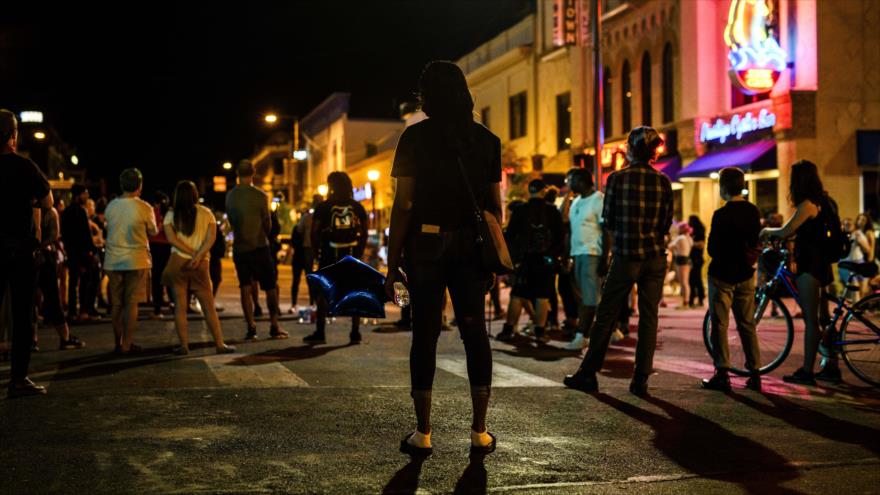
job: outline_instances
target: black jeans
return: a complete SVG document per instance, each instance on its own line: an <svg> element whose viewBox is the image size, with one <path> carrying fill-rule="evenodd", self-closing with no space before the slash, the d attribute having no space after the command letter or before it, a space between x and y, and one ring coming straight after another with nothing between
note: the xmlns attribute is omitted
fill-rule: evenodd
<svg viewBox="0 0 880 495"><path fill-rule="evenodd" d="M55 326L65 324L65 318L60 298L60 289L58 283L58 262L56 258L56 252L52 251L44 251L42 254L42 260L38 268L38 287L42 294L42 313L46 322Z"/></svg>
<svg viewBox="0 0 880 495"><path fill-rule="evenodd" d="M291 301L291 305L295 307L297 305L299 289L303 274L307 275L313 273L314 255L312 248L297 248L303 250L302 254L295 253L291 261L292 267ZM314 304L315 298L311 286L307 284L307 288L309 293L309 304Z"/></svg>
<svg viewBox="0 0 880 495"><path fill-rule="evenodd" d="M574 320L578 319L579 301L580 297L575 286L574 278L570 272L564 272L559 274L557 283L558 287L558 293L562 301L563 309L566 319L570 320Z"/></svg>
<svg viewBox="0 0 880 495"><path fill-rule="evenodd" d="M27 250L1 250L0 255L0 302L5 295L11 297L10 306L12 314L12 321L11 376L12 380L20 380L27 377L34 331L34 297L37 277L34 253Z"/></svg>
<svg viewBox="0 0 880 495"><path fill-rule="evenodd" d="M465 348L468 374L471 387L486 387L491 386L492 356L485 320L485 298L492 278L481 269L475 244L475 234L471 229L435 234L418 234L408 242L405 254L412 308L412 321L413 337L410 355L411 384L413 390L431 390L435 372L437 342L441 331L444 293L448 287L461 338Z"/></svg>
<svg viewBox="0 0 880 495"><path fill-rule="evenodd" d="M165 288L161 282L162 274L170 258L171 252L171 245L164 243L150 243L150 252L152 257L151 280L151 294L154 311L154 314L159 314L162 308L165 304L164 298ZM170 293L169 288L169 300L172 300Z"/></svg>
<svg viewBox="0 0 880 495"><path fill-rule="evenodd" d="M658 319L658 308L662 295L663 283L667 268L665 255L646 260L630 260L614 256L603 289L603 294L597 310L597 319L590 332L590 342L588 350L581 367L584 371L596 373L601 370L614 326L627 304L627 299L634 284L638 284L638 300L639 317L635 372L646 377L653 371L653 357L656 346Z"/></svg>
<svg viewBox="0 0 880 495"><path fill-rule="evenodd" d="M695 256L696 253L692 253L691 260L692 265L688 281L690 289L689 305L693 305L695 300L698 300L701 305L705 299L705 291L702 274L702 269L704 262L701 250L699 255Z"/></svg>
<svg viewBox="0 0 880 495"><path fill-rule="evenodd" d="M68 315L73 318L79 315L88 313L94 306L94 301L89 305L91 295L93 292L90 286L94 279L92 271L95 264L94 258L91 254L83 253L68 253Z"/></svg>

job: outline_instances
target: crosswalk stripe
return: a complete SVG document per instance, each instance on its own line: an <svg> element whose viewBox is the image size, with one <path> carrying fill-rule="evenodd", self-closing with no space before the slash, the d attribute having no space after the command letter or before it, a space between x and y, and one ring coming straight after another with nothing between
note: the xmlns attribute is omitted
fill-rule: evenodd
<svg viewBox="0 0 880 495"><path fill-rule="evenodd" d="M563 384L535 375L531 374L509 366L495 362L493 366L492 388L515 387L561 387ZM462 358L444 357L437 358L437 367L462 378L467 379L467 369L466 360Z"/></svg>
<svg viewBox="0 0 880 495"><path fill-rule="evenodd" d="M308 383L282 364L277 362L257 365L249 365L233 364L233 362L241 356L229 355L216 355L202 358L220 385L235 388L249 388L253 389L268 388L309 387Z"/></svg>

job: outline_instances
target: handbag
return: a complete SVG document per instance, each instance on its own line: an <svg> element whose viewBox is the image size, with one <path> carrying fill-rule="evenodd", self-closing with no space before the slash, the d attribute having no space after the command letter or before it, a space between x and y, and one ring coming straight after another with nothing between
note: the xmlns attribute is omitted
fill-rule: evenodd
<svg viewBox="0 0 880 495"><path fill-rule="evenodd" d="M479 207L465 169L462 159L458 157L457 159L460 171L472 203L475 217L477 233L477 243L483 267L492 273L501 274L513 272L513 264L498 220L494 214Z"/></svg>

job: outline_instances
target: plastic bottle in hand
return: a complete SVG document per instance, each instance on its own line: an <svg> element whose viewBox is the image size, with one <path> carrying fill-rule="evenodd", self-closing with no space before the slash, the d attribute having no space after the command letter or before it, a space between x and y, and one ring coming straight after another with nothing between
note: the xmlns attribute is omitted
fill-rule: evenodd
<svg viewBox="0 0 880 495"><path fill-rule="evenodd" d="M407 307L410 303L410 296L408 290L405 285L401 282L396 282L393 284L394 292L394 303L398 306L402 308Z"/></svg>

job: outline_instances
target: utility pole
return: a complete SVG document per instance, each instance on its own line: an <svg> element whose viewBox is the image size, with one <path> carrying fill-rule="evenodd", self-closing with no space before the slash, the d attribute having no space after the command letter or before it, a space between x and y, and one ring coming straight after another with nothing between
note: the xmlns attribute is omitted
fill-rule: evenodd
<svg viewBox="0 0 880 495"><path fill-rule="evenodd" d="M601 191L602 187L601 167L601 160L604 137L604 99L603 88L604 84L603 67L601 56L601 19L602 13L601 0L591 0L591 26L593 57L594 80L593 91L593 109L594 113L593 128L595 153L593 163L595 181L597 190Z"/></svg>

